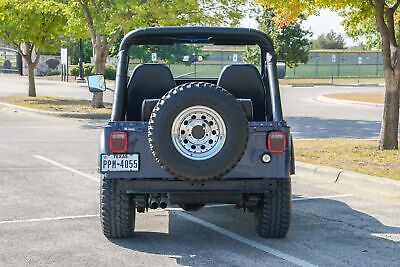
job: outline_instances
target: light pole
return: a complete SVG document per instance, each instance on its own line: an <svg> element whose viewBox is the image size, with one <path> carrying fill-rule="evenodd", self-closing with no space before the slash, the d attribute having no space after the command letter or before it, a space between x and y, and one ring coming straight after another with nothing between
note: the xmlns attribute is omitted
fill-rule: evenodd
<svg viewBox="0 0 400 267"><path fill-rule="evenodd" d="M78 61L79 67L79 77L77 78L77 82L85 82L85 80L83 76L83 42L81 38L79 41L79 57Z"/></svg>

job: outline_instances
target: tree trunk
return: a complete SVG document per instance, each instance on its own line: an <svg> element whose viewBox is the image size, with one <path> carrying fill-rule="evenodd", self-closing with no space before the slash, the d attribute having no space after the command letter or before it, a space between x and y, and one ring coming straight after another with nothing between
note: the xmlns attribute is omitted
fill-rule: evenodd
<svg viewBox="0 0 400 267"><path fill-rule="evenodd" d="M398 149L398 135L399 113L399 91L400 71L398 70L392 71L392 69L388 70L385 66L385 84L386 88L385 93L385 99L383 116L380 134L379 147L380 150Z"/></svg>
<svg viewBox="0 0 400 267"><path fill-rule="evenodd" d="M400 59L400 49L396 37L394 14L399 6L400 2L398 2L391 7L387 7L385 0L374 0L374 9L376 22L378 30L382 38L382 45L385 85L385 98L384 109L381 127L379 145L378 144L380 150L389 150L398 149L398 135L399 111Z"/></svg>
<svg viewBox="0 0 400 267"><path fill-rule="evenodd" d="M35 83L34 70L38 63L40 58L40 54L39 51L34 48L33 44L28 44L27 43L23 44L18 44L17 47L21 55L25 60L28 66L28 82L29 80L28 96L32 97L36 97L36 90ZM22 45L24 46L24 52L21 48ZM33 61L32 57L34 53L35 58Z"/></svg>
<svg viewBox="0 0 400 267"><path fill-rule="evenodd" d="M104 74L106 61L108 53L108 51L104 51L101 43L98 37L96 42L93 46L93 54L95 61L95 68L94 70L95 74ZM93 95L91 104L93 108L104 108L103 96L103 92L94 92Z"/></svg>
<svg viewBox="0 0 400 267"><path fill-rule="evenodd" d="M31 62L27 61L28 69L28 75L29 85L28 96L32 97L36 97L36 89L35 84L34 73L35 65Z"/></svg>

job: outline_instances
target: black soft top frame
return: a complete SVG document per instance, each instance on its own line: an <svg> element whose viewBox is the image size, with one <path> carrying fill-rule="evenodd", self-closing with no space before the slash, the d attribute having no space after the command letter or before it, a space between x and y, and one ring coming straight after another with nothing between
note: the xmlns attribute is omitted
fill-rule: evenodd
<svg viewBox="0 0 400 267"><path fill-rule="evenodd" d="M258 45L261 50L261 72L264 83L267 91L269 87L269 90L266 95L270 97L272 110L273 120L278 122L283 120L280 97L278 79L276 65L276 58L272 40L265 34L257 30L248 28L212 27L185 26L183 27L159 27L143 28L132 31L125 35L120 45L118 68L116 80L116 88L114 98L114 102L111 119L113 121L119 121L124 120L124 112L126 104L127 78L129 49L131 45L155 45L185 43L206 43L218 45Z"/></svg>
<svg viewBox="0 0 400 267"><path fill-rule="evenodd" d="M270 53L275 55L274 51L272 41L266 34L257 30L248 28L213 27L183 26L185 27L163 27L143 28L129 32L123 39L120 46L120 50L128 49L131 44L164 44L187 43L207 43L219 45L252 45L256 44Z"/></svg>

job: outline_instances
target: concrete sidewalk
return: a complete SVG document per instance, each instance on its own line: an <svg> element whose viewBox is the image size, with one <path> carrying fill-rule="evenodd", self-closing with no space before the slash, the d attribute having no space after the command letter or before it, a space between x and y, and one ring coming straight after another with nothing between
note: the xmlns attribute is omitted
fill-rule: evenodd
<svg viewBox="0 0 400 267"><path fill-rule="evenodd" d="M56 80L49 80L45 78L41 77L35 77L36 90L37 96L46 96L63 97L81 99L87 100L91 100L92 94L88 90L86 83L63 82ZM28 91L28 76L21 76L14 74L6 74L0 73L0 96L6 96L27 95ZM113 102L113 92L107 90L104 94L104 101L111 103ZM114 84L107 84L107 87L111 87L113 90Z"/></svg>

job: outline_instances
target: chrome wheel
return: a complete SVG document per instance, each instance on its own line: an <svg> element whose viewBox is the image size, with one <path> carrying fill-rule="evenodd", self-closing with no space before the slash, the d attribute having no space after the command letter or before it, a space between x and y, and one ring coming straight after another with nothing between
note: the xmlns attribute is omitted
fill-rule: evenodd
<svg viewBox="0 0 400 267"><path fill-rule="evenodd" d="M178 115L173 122L171 130L171 134L172 140L178 152L187 158L194 160L206 160L216 155L222 148L225 142L226 136L226 129L225 124L222 118L215 110L205 106L198 105L187 108L180 113Z"/></svg>

